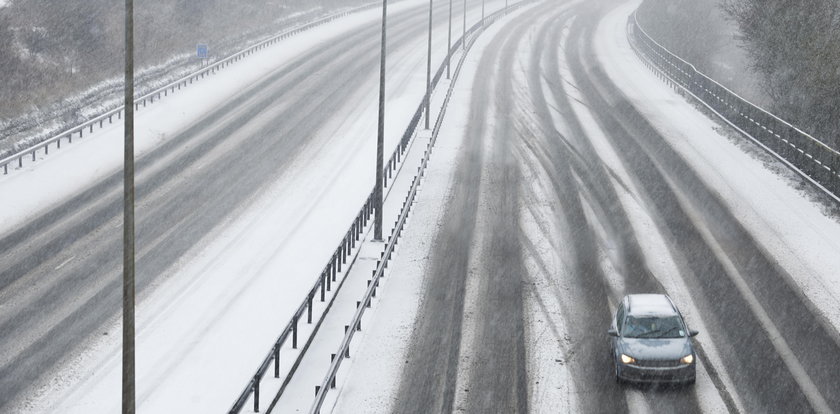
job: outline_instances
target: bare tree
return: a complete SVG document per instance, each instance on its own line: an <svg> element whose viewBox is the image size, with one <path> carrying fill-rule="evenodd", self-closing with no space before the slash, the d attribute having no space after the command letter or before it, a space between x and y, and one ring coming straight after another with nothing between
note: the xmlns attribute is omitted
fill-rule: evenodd
<svg viewBox="0 0 840 414"><path fill-rule="evenodd" d="M737 23L740 30L739 40L750 56L754 70L761 75L764 88L774 102L774 111L836 148L839 142L836 136L840 130L840 14L838 0L721 0L722 6L730 18Z"/></svg>

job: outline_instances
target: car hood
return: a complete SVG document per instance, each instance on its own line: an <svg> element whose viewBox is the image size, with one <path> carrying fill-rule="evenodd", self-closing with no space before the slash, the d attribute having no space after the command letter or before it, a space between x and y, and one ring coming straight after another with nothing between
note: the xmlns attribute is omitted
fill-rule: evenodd
<svg viewBox="0 0 840 414"><path fill-rule="evenodd" d="M619 347L620 352L632 357L639 359L654 360L669 360L678 359L692 353L692 348L689 338L626 338L622 337L619 341Z"/></svg>

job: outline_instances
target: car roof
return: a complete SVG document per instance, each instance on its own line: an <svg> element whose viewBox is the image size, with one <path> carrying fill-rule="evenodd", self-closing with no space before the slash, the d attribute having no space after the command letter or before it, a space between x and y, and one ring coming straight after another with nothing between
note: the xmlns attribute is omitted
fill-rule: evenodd
<svg viewBox="0 0 840 414"><path fill-rule="evenodd" d="M639 316L645 315L650 316L661 316L676 315L678 312L668 296L661 294L635 294L627 296L628 305L627 310L628 315Z"/></svg>

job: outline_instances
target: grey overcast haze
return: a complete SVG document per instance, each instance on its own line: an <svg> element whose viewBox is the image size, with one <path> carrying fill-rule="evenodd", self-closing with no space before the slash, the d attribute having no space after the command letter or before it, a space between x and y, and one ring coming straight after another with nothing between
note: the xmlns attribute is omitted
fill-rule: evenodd
<svg viewBox="0 0 840 414"><path fill-rule="evenodd" d="M828 0L0 0L0 413L623 413L840 413L840 29L840 3ZM133 106L126 112L126 5L133 4ZM124 269L134 269L134 318L124 327ZM131 165L126 165L126 119L133 120ZM133 171L133 199L125 197L126 171ZM134 359L133 375L123 376L125 354ZM133 241L133 256L124 256L127 239ZM124 347L128 327L135 349Z"/></svg>

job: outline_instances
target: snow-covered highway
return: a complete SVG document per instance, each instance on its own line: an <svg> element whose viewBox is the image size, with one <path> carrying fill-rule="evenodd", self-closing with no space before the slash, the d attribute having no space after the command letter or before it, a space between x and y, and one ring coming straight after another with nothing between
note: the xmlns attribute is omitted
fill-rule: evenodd
<svg viewBox="0 0 840 414"><path fill-rule="evenodd" d="M767 154L657 79L633 53L627 37L627 19L639 0L547 0L530 2L488 27L470 51L455 89L415 205L383 285L322 412L374 413L647 412L839 412L840 348L840 209ZM219 412L227 410L298 305L373 186L379 29L377 9L353 15L290 39L190 90L162 101L140 115L142 153L138 160L138 412ZM0 232L0 412L115 412L119 405L120 210L119 127L0 179L4 210ZM700 332L697 384L678 388L616 384L606 331L623 295L640 292L668 293ZM388 115L385 154L392 150L424 94L427 0L406 0L389 7ZM335 344L331 338L311 347L321 365L300 365L302 383L289 386L301 404L280 405L279 412L305 410ZM444 59L449 2L434 1L433 68ZM333 311L341 327L366 280L349 279ZM482 0L468 0L467 26L480 19ZM375 261L377 244L360 249L362 260ZM487 14L504 8L505 0L487 1ZM460 33L460 0L456 2L454 34Z"/></svg>

